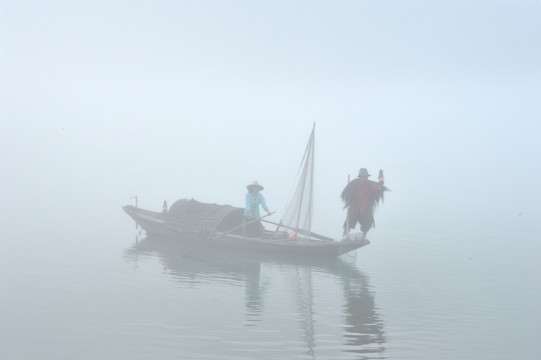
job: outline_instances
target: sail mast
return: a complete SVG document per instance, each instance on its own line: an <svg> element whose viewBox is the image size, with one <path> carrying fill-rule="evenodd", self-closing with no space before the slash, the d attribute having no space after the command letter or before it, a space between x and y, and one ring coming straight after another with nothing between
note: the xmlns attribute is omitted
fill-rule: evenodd
<svg viewBox="0 0 541 360"><path fill-rule="evenodd" d="M294 228L298 231L300 229L310 237L312 218L313 196L314 153L315 122L299 168L301 172L296 190L284 214L283 223Z"/></svg>
<svg viewBox="0 0 541 360"><path fill-rule="evenodd" d="M308 196L308 206L303 215L301 210L298 213L296 228L299 229L300 225L301 215L306 216L306 221L305 225L307 225L305 230L311 231L312 206L313 184L313 173L314 141L314 137L315 123L305 152L305 155L303 173L299 183L299 187L301 188L299 193L301 197L300 198L299 208L302 209L304 201L306 196ZM306 187L308 184L308 194L305 193ZM310 171L310 175L308 178L308 171Z"/></svg>

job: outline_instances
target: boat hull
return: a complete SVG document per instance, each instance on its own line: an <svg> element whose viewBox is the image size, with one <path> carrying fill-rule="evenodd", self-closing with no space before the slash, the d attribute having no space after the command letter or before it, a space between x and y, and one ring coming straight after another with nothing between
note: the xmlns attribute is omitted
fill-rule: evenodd
<svg viewBox="0 0 541 360"><path fill-rule="evenodd" d="M285 237L275 239L267 237L263 238L246 236L241 234L215 233L184 231L167 221L167 214L150 211L129 206L124 206L123 210L131 217L150 235L166 237L192 246L189 252L204 251L210 248L219 248L268 254L272 253L295 257L300 259L314 257L336 257L370 244L369 240L345 240L337 241L333 240L307 239L298 240Z"/></svg>

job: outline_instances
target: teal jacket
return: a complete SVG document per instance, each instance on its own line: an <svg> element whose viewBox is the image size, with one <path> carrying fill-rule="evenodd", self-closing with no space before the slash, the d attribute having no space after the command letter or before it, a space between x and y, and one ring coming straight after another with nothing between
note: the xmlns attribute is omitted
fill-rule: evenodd
<svg viewBox="0 0 541 360"><path fill-rule="evenodd" d="M244 211L244 216L249 216L249 211L255 218L260 218L259 207L261 205L266 212L268 209L265 199L261 193L254 193L248 192L245 197L246 203L246 207Z"/></svg>

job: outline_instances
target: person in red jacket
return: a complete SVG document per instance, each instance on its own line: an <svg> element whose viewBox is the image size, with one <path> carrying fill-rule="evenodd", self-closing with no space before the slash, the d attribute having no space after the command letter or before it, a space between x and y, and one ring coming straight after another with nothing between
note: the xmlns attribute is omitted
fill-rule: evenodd
<svg viewBox="0 0 541 360"><path fill-rule="evenodd" d="M384 185L383 174L380 169L379 183L367 179L371 177L366 168L361 168L357 178L348 183L342 192L341 197L344 202L347 209L347 217L344 224L344 236L348 234L350 230L355 228L357 223L359 223L363 234L363 240L366 240L366 236L369 230L375 226L374 217L374 212L380 201L383 201L383 193L388 190Z"/></svg>

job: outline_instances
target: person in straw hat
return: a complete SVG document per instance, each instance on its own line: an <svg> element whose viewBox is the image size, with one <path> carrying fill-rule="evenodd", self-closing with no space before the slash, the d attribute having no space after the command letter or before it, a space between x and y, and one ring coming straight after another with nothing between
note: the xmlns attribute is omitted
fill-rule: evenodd
<svg viewBox="0 0 541 360"><path fill-rule="evenodd" d="M380 201L383 201L383 193L388 190L384 185L383 174L380 170L380 178L378 183L367 179L371 177L366 168L361 168L358 177L350 182L344 189L341 196L347 210L347 216L344 225L344 236L348 234L350 230L355 228L358 221L363 235L365 241L367 233L371 228L375 226L374 217L374 211Z"/></svg>
<svg viewBox="0 0 541 360"><path fill-rule="evenodd" d="M259 210L260 205L270 216L270 211L267 205L264 196L259 192L265 188L256 181L255 181L247 185L248 192L245 197L246 206L244 211L244 215L247 222L261 217ZM254 221L248 225L246 230L251 234L256 235L263 233L264 228L260 221Z"/></svg>

